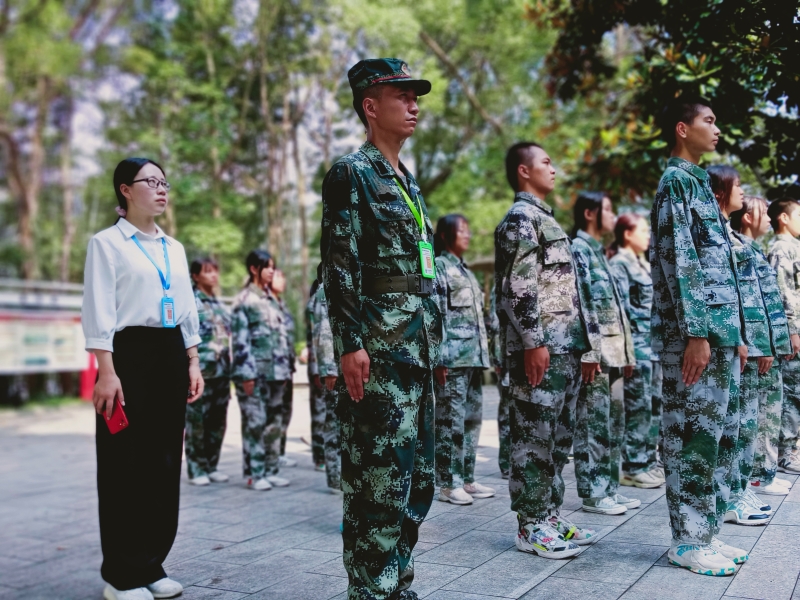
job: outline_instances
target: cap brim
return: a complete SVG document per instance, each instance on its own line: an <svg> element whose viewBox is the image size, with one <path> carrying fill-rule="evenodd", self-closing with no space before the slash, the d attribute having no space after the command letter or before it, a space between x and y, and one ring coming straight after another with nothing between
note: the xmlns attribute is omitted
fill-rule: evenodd
<svg viewBox="0 0 800 600"><path fill-rule="evenodd" d="M419 97L430 93L432 86L431 81L420 79L397 79L387 81L377 82L373 85L394 85L400 87L407 87L413 89Z"/></svg>

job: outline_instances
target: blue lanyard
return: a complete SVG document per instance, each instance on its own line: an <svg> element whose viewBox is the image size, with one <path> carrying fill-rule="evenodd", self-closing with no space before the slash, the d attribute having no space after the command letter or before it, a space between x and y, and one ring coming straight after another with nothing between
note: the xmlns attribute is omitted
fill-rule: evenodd
<svg viewBox="0 0 800 600"><path fill-rule="evenodd" d="M132 239L150 261L154 265L158 272L163 288L165 292L170 289L171 281L171 271L166 242L165 238L161 238L163 248L166 270L166 278L160 268L136 237L136 235L132 235Z"/></svg>

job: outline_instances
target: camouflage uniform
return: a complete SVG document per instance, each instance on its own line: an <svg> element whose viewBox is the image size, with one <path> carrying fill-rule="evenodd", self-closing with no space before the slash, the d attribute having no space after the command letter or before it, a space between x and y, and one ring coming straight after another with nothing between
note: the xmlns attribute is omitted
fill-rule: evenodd
<svg viewBox="0 0 800 600"><path fill-rule="evenodd" d="M490 310L486 316L485 325L487 331L488 343L492 366L497 377L497 387L499 399L497 413L497 421L499 445L498 458L498 464L502 476L507 479L510 472L510 396L508 392L509 384L508 373L501 352L499 330L499 320L497 316L495 294L492 292L490 300Z"/></svg>
<svg viewBox="0 0 800 600"><path fill-rule="evenodd" d="M457 488L474 481L475 459L482 421L482 372L490 366L487 335L485 326L483 293L477 280L462 260L445 250L440 256L436 257L436 296L443 323L443 336L439 366L448 368L444 387L436 381L434 385L436 399L435 412L436 465L437 485L448 488Z"/></svg>
<svg viewBox="0 0 800 600"><path fill-rule="evenodd" d="M651 215L652 238L651 259L654 299L651 326L653 351L660 354L663 373L663 415L662 424L668 505L673 539L678 542L708 544L717 532L729 498L724 495L724 471L718 468L718 453L733 380L738 388L739 360L736 347L742 344L740 304L733 251L706 173L703 169L683 159L672 157L659 185ZM710 346L710 360L697 383L688 388L683 382L681 368L688 337L706 338Z"/></svg>
<svg viewBox="0 0 800 600"><path fill-rule="evenodd" d="M306 332L306 346L308 350L307 367L307 374L309 382L309 396L311 423L311 443L312 459L315 465L324 464L324 435L323 431L326 417L325 398L325 385L316 385L316 379L319 374L313 342L313 330L314 324L313 315L317 308L317 298L316 293L322 285L315 281L304 313Z"/></svg>
<svg viewBox="0 0 800 600"><path fill-rule="evenodd" d="M562 472L572 445L575 422L575 410L580 384L582 355L591 348L596 349L599 363L599 326L596 315L585 310L586 300L580 296L569 239L554 217L552 208L530 193L518 192L513 205L495 231L495 291L502 351L509 375L509 394L511 401L511 471L509 485L512 510L516 511L521 522L540 522L561 507L565 487ZM531 387L525 374L524 350L546 346L550 354L550 366L539 386ZM587 331L594 342L590 347Z"/></svg>
<svg viewBox="0 0 800 600"><path fill-rule="evenodd" d="M230 397L230 374L231 364L230 353L231 319L230 312L215 296L209 296L195 287L195 296L199 318L201 342L198 347L199 364L205 384L203 396L193 403L187 404L185 430L185 453L189 478L196 478L216 471L226 427L227 408Z"/></svg>
<svg viewBox="0 0 800 600"><path fill-rule="evenodd" d="M623 393L625 416L625 435L622 451L622 470L630 475L649 471L657 466L657 450L661 417L661 365L651 348L650 321L652 306L652 279L650 275L650 265L631 250L621 247L609 262L611 272L617 283L617 288L621 294L630 324L636 362L632 375L623 381Z"/></svg>
<svg viewBox="0 0 800 600"><path fill-rule="evenodd" d="M776 274L790 334L800 334L800 241L788 234L779 234L774 237L769 248L769 262ZM783 398L780 431L778 449L779 461L787 454L793 451L800 437L800 353L792 359L782 361Z"/></svg>
<svg viewBox="0 0 800 600"><path fill-rule="evenodd" d="M599 353L594 349L584 357L584 362L599 362L602 370L591 383L585 383L581 386L576 413L576 430L574 444L575 469L578 495L582 498L613 497L618 491L621 450L625 432L625 415L623 398L611 395L610 389L613 382L621 377L621 368L635 363L633 341L622 297L611 274L602 244L584 231L578 230L572 245L578 283L588 301L587 310L597 315L601 337Z"/></svg>
<svg viewBox="0 0 800 600"><path fill-rule="evenodd" d="M251 283L238 294L234 302L232 323L233 355L232 379L235 383L242 420L243 470L245 478L257 479L278 473L278 464L282 427L282 409L286 383L291 377L290 353L286 331L283 323L284 315L276 296ZM255 380L253 395L246 395L241 383Z"/></svg>
<svg viewBox="0 0 800 600"><path fill-rule="evenodd" d="M296 328L293 316L282 299L278 299L279 304L283 315L282 321L286 343L289 353L290 375L285 385L282 406L281 429L280 455L283 456L285 453L287 434L292 414L293 402L293 375L296 369L296 354L295 350Z"/></svg>
<svg viewBox="0 0 800 600"><path fill-rule="evenodd" d="M427 240L432 240L433 230L416 181L401 163L406 183L401 183L392 166L374 145L367 141L359 150L338 160L324 179L321 254L324 258L325 292L337 358L364 348L370 358L370 380L364 385L365 396L359 403L351 400L341 376L337 384L338 402L337 411L341 424L344 563L349 576L349 600L385 599L409 587L413 578L412 551L418 536L418 529L430 507L434 491L434 412L432 368L439 363L438 350L442 335L441 320L435 300L428 294L414 292L423 286L420 263L420 227L403 197L402 189L421 210Z"/></svg>

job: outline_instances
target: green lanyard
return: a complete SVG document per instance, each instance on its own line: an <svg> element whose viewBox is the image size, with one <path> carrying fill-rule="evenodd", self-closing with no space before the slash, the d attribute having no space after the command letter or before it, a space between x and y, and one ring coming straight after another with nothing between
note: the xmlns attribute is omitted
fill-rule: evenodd
<svg viewBox="0 0 800 600"><path fill-rule="evenodd" d="M421 235L423 239L427 238L424 222L422 216L422 212L421 201L418 205L412 201L400 181L396 177L396 180L406 203L411 211L420 228Z"/></svg>

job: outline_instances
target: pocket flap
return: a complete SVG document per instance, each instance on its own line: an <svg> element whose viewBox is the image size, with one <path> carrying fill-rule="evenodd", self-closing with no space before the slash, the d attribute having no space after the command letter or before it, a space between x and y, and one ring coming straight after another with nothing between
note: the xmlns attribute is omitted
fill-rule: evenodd
<svg viewBox="0 0 800 600"><path fill-rule="evenodd" d="M376 218L381 221L391 221L408 220L412 218L411 211L405 203L401 201L390 201L383 203L371 203L370 205Z"/></svg>
<svg viewBox="0 0 800 600"><path fill-rule="evenodd" d="M545 241L549 242L562 239L567 239L566 233L560 228L548 223L542 225L542 235Z"/></svg>
<svg viewBox="0 0 800 600"><path fill-rule="evenodd" d="M453 307L468 307L473 305L473 296L471 286L463 286L458 288L452 287L449 292L450 305Z"/></svg>
<svg viewBox="0 0 800 600"><path fill-rule="evenodd" d="M571 297L563 295L544 295L541 299L540 311L546 313L551 313L572 312L574 308Z"/></svg>
<svg viewBox="0 0 800 600"><path fill-rule="evenodd" d="M738 296L734 288L730 286L708 286L704 288L705 300L707 305L719 305L737 302Z"/></svg>
<svg viewBox="0 0 800 600"><path fill-rule="evenodd" d="M759 308L755 307L743 307L744 317L745 321L764 321L766 316L763 311Z"/></svg>
<svg viewBox="0 0 800 600"><path fill-rule="evenodd" d="M697 214L701 219L716 219L718 215L718 210L717 205L705 202L695 202L691 207Z"/></svg>

